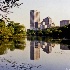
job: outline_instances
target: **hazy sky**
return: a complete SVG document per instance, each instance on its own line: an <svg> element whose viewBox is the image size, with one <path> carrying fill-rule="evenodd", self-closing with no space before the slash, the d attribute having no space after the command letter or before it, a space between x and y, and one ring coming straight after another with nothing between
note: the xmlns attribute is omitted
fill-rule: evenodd
<svg viewBox="0 0 70 70"><path fill-rule="evenodd" d="M11 10L15 13L9 15L9 18L10 16L11 20L14 20L16 22L20 22L20 23L25 25L27 27L25 28L30 28L30 10L36 10L40 11L40 19L42 19L39 21L43 21L42 20L43 19L49 16L50 17L51 17L53 22L57 25L60 25L60 20L67 19L69 20L70 18L70 0L20 0L20 2L23 2L23 5L20 6L20 8L15 8Z"/></svg>

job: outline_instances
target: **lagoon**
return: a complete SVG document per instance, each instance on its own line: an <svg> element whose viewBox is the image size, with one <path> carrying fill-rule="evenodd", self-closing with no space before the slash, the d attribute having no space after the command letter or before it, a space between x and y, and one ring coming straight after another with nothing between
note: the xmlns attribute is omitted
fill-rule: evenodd
<svg viewBox="0 0 70 70"><path fill-rule="evenodd" d="M28 40L27 37L24 41L23 38L20 42L20 40L14 41L9 41L3 42L5 41L0 41L0 70L64 70L68 69L69 70L70 68L70 49L69 45L65 44L62 44L58 42L56 44L56 42L37 40ZM24 42L25 40L25 44Z"/></svg>

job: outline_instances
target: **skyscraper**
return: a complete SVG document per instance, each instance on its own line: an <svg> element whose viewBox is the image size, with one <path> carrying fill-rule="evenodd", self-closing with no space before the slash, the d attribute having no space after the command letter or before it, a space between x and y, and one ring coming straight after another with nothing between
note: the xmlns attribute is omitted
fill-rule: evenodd
<svg viewBox="0 0 70 70"><path fill-rule="evenodd" d="M49 17L45 17L47 18L43 19L42 23L41 21L40 29L51 28L51 27L55 27L55 25L56 24L52 23L52 19Z"/></svg>
<svg viewBox="0 0 70 70"><path fill-rule="evenodd" d="M36 29L40 28L40 12L36 10L30 10L30 29L33 30L38 30Z"/></svg>

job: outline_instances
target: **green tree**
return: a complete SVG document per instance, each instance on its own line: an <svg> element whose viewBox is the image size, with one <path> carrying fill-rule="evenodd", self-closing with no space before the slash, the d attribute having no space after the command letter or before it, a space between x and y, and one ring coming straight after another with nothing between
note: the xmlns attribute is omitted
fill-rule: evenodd
<svg viewBox="0 0 70 70"><path fill-rule="evenodd" d="M20 25L20 23L14 23L14 35L16 35L17 37L17 35L21 37L26 35L26 30L24 25Z"/></svg>

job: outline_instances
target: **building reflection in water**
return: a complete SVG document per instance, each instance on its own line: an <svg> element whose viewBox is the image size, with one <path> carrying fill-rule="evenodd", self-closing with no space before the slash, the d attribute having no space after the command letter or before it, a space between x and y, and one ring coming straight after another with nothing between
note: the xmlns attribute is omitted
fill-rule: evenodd
<svg viewBox="0 0 70 70"><path fill-rule="evenodd" d="M31 41L30 44L30 59L33 60L38 60L40 57L40 43L37 41Z"/></svg>
<svg viewBox="0 0 70 70"><path fill-rule="evenodd" d="M70 50L70 46L66 45L60 44L60 49L65 50Z"/></svg>
<svg viewBox="0 0 70 70"><path fill-rule="evenodd" d="M49 41L48 43L43 41L31 41L30 44L30 59L33 60L38 60L40 57L40 48L42 48L44 52L48 53L48 54L52 52L52 47L56 46L54 45L56 44L51 44Z"/></svg>
<svg viewBox="0 0 70 70"><path fill-rule="evenodd" d="M56 44L52 44L49 42L43 42L42 40L41 47L42 48L44 52L49 53L53 52L52 51L52 47L56 46L54 45Z"/></svg>

